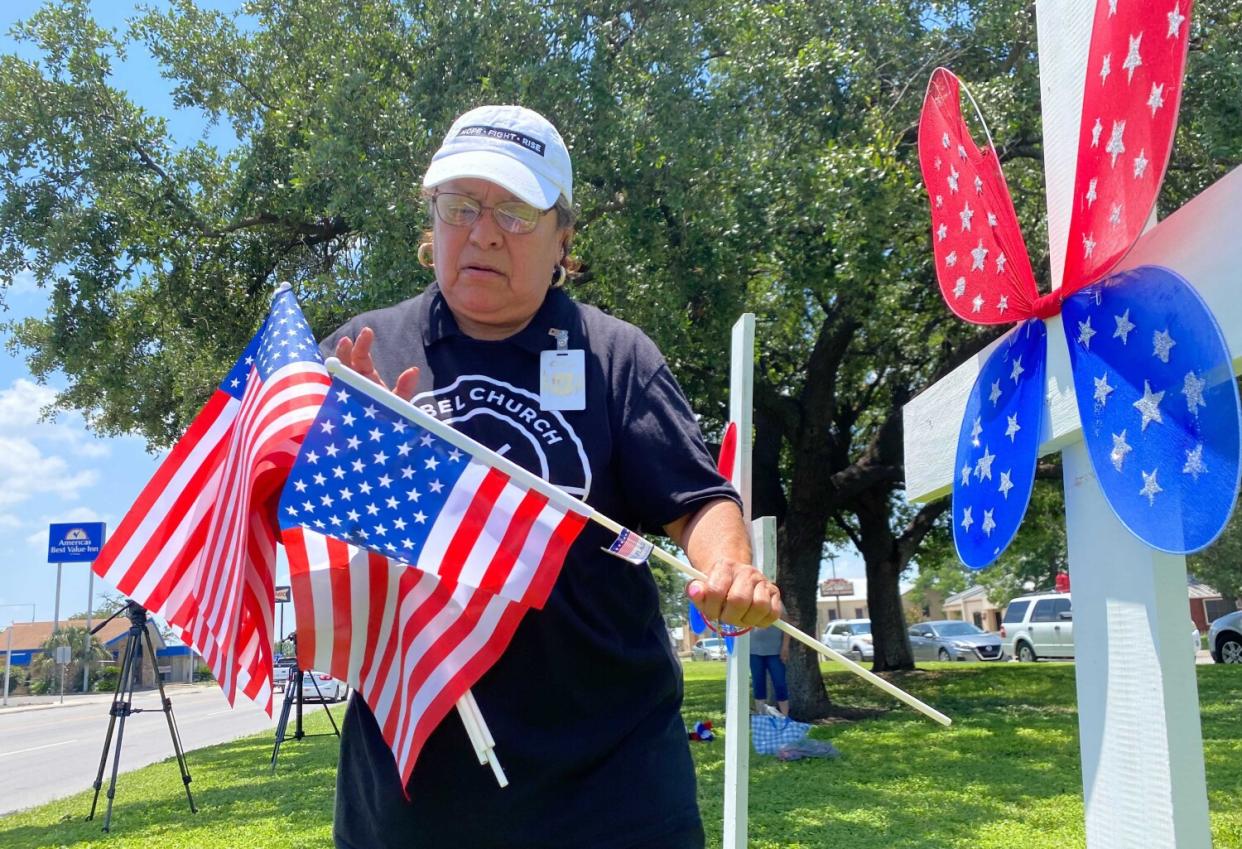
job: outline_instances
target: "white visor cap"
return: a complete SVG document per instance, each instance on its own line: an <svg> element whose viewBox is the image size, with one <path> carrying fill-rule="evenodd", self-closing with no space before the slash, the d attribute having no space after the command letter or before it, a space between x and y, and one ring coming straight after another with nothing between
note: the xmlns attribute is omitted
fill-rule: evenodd
<svg viewBox="0 0 1242 849"><path fill-rule="evenodd" d="M433 188L450 180L465 178L483 179L500 185L525 202L544 210L552 208L561 194L572 203L572 166L569 154L561 135L547 119L532 110L513 105L490 105L476 108L465 113L455 121L432 160L423 180L424 188Z"/></svg>

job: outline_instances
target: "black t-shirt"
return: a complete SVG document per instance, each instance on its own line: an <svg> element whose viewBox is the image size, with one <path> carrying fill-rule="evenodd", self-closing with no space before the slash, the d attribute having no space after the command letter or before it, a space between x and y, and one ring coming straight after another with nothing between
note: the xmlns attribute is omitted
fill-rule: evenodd
<svg viewBox="0 0 1242 849"><path fill-rule="evenodd" d="M423 847L466 849L693 847L702 845L693 766L680 713L682 678L659 608L657 589L649 571L601 552L614 536L590 522L573 545L546 606L525 616L505 654L473 688L511 785L500 790L489 768L480 767L455 711L442 722L426 743L410 779L406 803L392 755L364 702L354 697L347 712L341 745L334 832L338 848ZM640 330L552 289L528 327L504 341L474 340L461 332L434 283L420 296L352 320L322 343L329 355L338 338L371 326L376 335L371 355L388 386L410 365L421 368L415 404L591 504L625 526L659 533L663 526L714 499L738 497L715 469L687 401L654 344ZM541 410L539 395L540 352L557 348L553 330L568 331L568 348L585 350L586 410L557 412Z"/></svg>

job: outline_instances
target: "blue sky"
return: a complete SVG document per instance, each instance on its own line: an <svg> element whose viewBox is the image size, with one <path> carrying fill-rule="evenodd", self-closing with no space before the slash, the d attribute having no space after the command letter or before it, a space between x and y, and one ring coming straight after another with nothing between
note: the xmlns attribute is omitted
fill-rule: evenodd
<svg viewBox="0 0 1242 849"><path fill-rule="evenodd" d="M56 568L47 563L47 527L50 522L102 521L114 529L155 469L159 458L146 453L144 441L135 437L99 438L87 431L81 416L60 414L54 421L41 421L40 410L50 403L64 379L52 378L46 386L37 385L20 358L0 356L0 626L14 619L31 619L31 603L39 620L53 618ZM234 143L227 127L209 128L200 114L173 109L167 82L160 77L158 65L136 44L125 62L115 65L113 84L150 113L164 117L176 142L187 145L204 136L223 151ZM47 296L24 274L14 280L6 295L8 311L0 314L0 322L45 313ZM64 567L60 609L62 618L87 608L87 565L73 564ZM32 15L42 4L28 0L9 0L0 6L0 52L28 55L7 33L13 24ZM122 30L139 4L125 0L93 3L96 21ZM851 551L837 558L837 575L858 578L865 574L859 556ZM239 7L240 2L198 0L200 5L230 10ZM287 583L287 568L282 557L278 569L277 583ZM95 580L95 599L113 588ZM286 630L292 630L292 608L285 611Z"/></svg>

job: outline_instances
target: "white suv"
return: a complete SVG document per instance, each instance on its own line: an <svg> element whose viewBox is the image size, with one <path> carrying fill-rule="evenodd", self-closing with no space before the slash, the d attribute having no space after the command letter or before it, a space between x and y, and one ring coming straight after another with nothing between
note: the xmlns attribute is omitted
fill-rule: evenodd
<svg viewBox="0 0 1242 849"><path fill-rule="evenodd" d="M1013 599L1006 608L1000 633L1005 652L1019 661L1028 662L1050 657L1071 659L1075 657L1073 635L1071 595L1053 592L1027 595Z"/></svg>
<svg viewBox="0 0 1242 849"><path fill-rule="evenodd" d="M870 619L850 619L835 621L829 624L822 637L822 642L839 652L860 661L874 659Z"/></svg>

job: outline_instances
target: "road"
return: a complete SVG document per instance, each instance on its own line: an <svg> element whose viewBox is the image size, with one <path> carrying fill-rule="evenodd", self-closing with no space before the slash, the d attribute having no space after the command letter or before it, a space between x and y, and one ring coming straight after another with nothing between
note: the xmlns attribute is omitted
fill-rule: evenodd
<svg viewBox="0 0 1242 849"><path fill-rule="evenodd" d="M61 705L0 709L0 816L93 787L109 719L110 696L80 696ZM166 689L186 752L268 730L274 734L275 722L242 696L235 707L230 709L221 690L214 686L179 686ZM119 768L123 773L174 755L168 727L160 707L158 690L134 694L134 707L149 709L127 718ZM105 779L105 789L113 761L110 753ZM188 763L192 777L194 767L192 755Z"/></svg>

